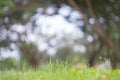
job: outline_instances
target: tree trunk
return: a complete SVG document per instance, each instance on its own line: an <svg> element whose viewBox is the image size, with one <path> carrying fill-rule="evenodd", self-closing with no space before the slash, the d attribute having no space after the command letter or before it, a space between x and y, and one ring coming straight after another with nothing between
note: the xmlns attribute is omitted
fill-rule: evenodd
<svg viewBox="0 0 120 80"><path fill-rule="evenodd" d="M119 51L116 47L113 41L112 42L112 38L111 40L108 35L106 33L102 28L98 21L97 20L92 7L90 0L86 0L86 3L88 7L88 10L90 14L91 18L93 18L95 20L94 24L90 24L89 21L89 20L85 14L85 12L83 12L83 10L73 1L75 0L67 0L70 5L74 7L74 8L80 12L80 14L82 14L84 20L86 25L88 25L92 30L98 34L109 47L110 48L114 51L114 55L116 56L116 59L120 61L120 56Z"/></svg>

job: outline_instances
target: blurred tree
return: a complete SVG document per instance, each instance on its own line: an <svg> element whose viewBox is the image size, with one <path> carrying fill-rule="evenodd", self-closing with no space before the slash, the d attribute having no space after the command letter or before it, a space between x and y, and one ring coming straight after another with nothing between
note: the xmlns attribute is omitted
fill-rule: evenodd
<svg viewBox="0 0 120 80"><path fill-rule="evenodd" d="M21 52L31 65L35 68L39 65L39 61L40 57L38 56L37 55L38 51L35 46L31 45L30 45L31 47L29 48L28 45L30 44L22 44L25 42L22 42L22 35L26 36L26 33L24 33L18 32L12 29L11 25L16 24L24 24L29 21L29 18L36 12L36 8L41 7L42 5L42 7L46 5L43 0L16 0L0 0L0 10L1 8L0 13L0 55L1 53L1 48L6 47L10 49L10 47L9 47L12 42L13 44L17 45L21 44L22 46L20 48ZM11 37L12 35L16 37L17 35L18 39L12 39ZM29 51L28 49L32 48L33 52L31 50ZM36 51L33 50L34 48ZM29 56L26 55L28 54ZM25 47L26 49L24 49ZM37 57L36 59L36 55Z"/></svg>
<svg viewBox="0 0 120 80"><path fill-rule="evenodd" d="M40 60L42 59L43 55L41 54L40 53L38 49L37 50L37 46L35 46L35 45L31 43L32 44L25 43L27 42L23 42L19 45L21 45L20 48L20 50L22 54L21 56L23 56L23 59L24 57L33 68L38 68L40 64Z"/></svg>
<svg viewBox="0 0 120 80"><path fill-rule="evenodd" d="M115 35L114 34L111 30L110 32L111 27L115 28L119 28L118 22L119 24L119 19L118 17L120 16L118 12L119 9L120 11L120 7L119 3L118 5L119 1L113 0L99 1L101 0L92 1L94 0L80 0L82 1L76 0L67 0L69 5L70 5L80 12L82 14L84 21L87 26L90 26L91 29L99 35L102 39L108 46L108 47L114 51L113 55L115 56L114 61L111 61L113 65L114 63L116 64L112 66L114 67L113 68L119 67L117 65L119 64L120 58L119 49L118 49L119 47L115 45L115 44L112 39L111 34ZM93 55L92 55L90 60L94 57L95 58L97 53L95 52L94 51ZM94 61L95 61L93 58L92 62L90 61L90 66L94 66ZM118 33L117 31L114 33ZM115 41L117 41L116 39Z"/></svg>
<svg viewBox="0 0 120 80"><path fill-rule="evenodd" d="M119 50L120 46L120 26L119 28L120 22L120 14L119 9L120 11L120 4L119 6L120 1L118 0L103 0L105 1L98 0L92 1L94 0L46 0L48 1L42 0L12 0L4 1L6 0L1 0L0 3L0 9L1 7L0 16L0 47L5 47L9 46L10 43L15 43L19 41L11 40L7 33L8 32L13 32L17 34L20 37L21 34L12 30L11 29L11 25L16 23L20 23L22 24L26 23L29 19L35 12L36 8L43 6L45 9L48 4L56 5L57 9L59 9L61 5L62 4L66 4L70 6L71 6L72 10L76 9L82 16L84 23L85 24L82 28L84 32L88 34L92 34L94 39L92 43L91 42L92 47L88 52L91 50L92 54L90 54L89 65L93 67L95 66L96 60L96 59L100 53L102 54L105 50L107 55L108 54L109 54L108 58L109 57L113 65L112 66L113 68L117 68L119 64L120 58ZM64 17L69 21L70 21L69 18L71 16L66 16L68 17ZM57 13L58 13L59 10L56 10L56 11L53 15ZM77 19L76 21L81 21L81 19ZM26 35L26 33L22 33L25 35ZM44 10L43 13L44 14L45 14ZM35 26L36 25L32 26L35 27ZM80 27L79 24L78 27ZM34 25L34 20L33 23Z"/></svg>
<svg viewBox="0 0 120 80"><path fill-rule="evenodd" d="M107 53L110 54L111 52L110 48L111 50L112 48L112 55L108 58L112 57L111 61L113 65L112 66L113 68L117 68L120 60L119 48L118 45L119 41L117 41L115 37L117 32L117 39L118 39L120 34L119 33L118 35L119 31L116 31L120 29L119 26L120 19L119 18L120 15L118 11L120 10L120 4L119 6L120 1L118 0L107 0L103 1L99 0L94 1L92 0L62 0L62 3L68 4L69 5L78 11L79 11L80 15L81 13L85 24L88 27L84 27L84 28L84 30L88 30L86 29L85 28L91 27L92 31L96 32L99 37L98 39L94 37L92 38L95 38L93 44L92 43L93 47L93 53L90 58L89 64L93 67L95 63L94 64L95 60L96 56L97 58L99 52L102 48L100 47L100 49L96 51L95 47L96 47L97 44L95 43L99 40L101 44L103 44L102 46L106 46L106 43L108 48L109 46L109 49ZM60 1L55 1L53 0L54 3L57 4L55 3L60 3ZM88 32L90 31L86 31ZM92 34L94 34L93 32ZM98 45L100 46L102 45ZM114 54L114 58L113 56Z"/></svg>

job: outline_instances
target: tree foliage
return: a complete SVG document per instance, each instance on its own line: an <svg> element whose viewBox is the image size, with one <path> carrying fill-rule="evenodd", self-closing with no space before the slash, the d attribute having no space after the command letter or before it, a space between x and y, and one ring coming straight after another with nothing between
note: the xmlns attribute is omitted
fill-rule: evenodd
<svg viewBox="0 0 120 80"><path fill-rule="evenodd" d="M13 0L9 0L5 1L6 0L1 0L0 3L0 14L3 15L6 13L9 8L14 7L14 4Z"/></svg>
<svg viewBox="0 0 120 80"><path fill-rule="evenodd" d="M12 43L18 44L16 43L21 41L21 35L26 35L25 33L21 34L12 30L11 29L11 25L14 24L19 23L24 24L29 21L30 17L36 12L36 8L43 7L44 7L45 10L47 5L53 5L56 7L56 11L55 13L51 15L47 14L43 11L43 14L50 16L58 14L59 10L60 7L64 4L71 6L72 10L77 10L82 16L82 20L80 19L73 20L73 21L74 22L70 21L70 15L66 16L65 19L73 23L77 23L77 21L82 21L84 22L84 26L81 27L78 25L79 28L83 30L86 35L84 36L92 35L93 39L94 37L92 44L91 42L92 48L93 49L88 49L87 53L91 53L89 58L90 58L88 62L89 62L90 66L95 66L97 60L99 55L105 56L106 55L110 59L112 64L113 64L113 68L117 68L119 64L120 58L119 50L120 46L120 26L119 28L120 22L120 11L119 13L120 7L120 1L118 0L77 0L46 0L48 1L42 0L0 0L0 38L1 36L0 43L0 47L7 47ZM14 41L10 39L10 38L6 33L7 31L16 33L20 37L18 41ZM23 47L25 47L24 45L22 48L21 46L21 51L22 49L24 54L24 52ZM26 48L28 48L29 50L28 44L25 45L27 45ZM27 53L31 53L32 56L32 53L28 51ZM91 46L85 46L88 48ZM37 49L34 46L35 50ZM36 25L32 26L35 27L35 26ZM33 23L34 25L34 20ZM27 56L26 58L28 58ZM105 52L105 55L104 54Z"/></svg>

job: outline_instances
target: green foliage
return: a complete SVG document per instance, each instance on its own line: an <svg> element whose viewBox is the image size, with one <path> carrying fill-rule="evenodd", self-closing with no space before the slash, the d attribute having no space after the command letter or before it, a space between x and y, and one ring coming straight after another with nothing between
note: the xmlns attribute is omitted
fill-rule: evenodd
<svg viewBox="0 0 120 80"><path fill-rule="evenodd" d="M69 62L71 62L73 58L72 58L74 53L72 49L73 48L67 45L66 46L59 48L56 55L57 59L64 62L67 60Z"/></svg>
<svg viewBox="0 0 120 80"><path fill-rule="evenodd" d="M17 67L17 63L16 59L11 58L7 58L5 59L0 61L0 70L8 70L15 69Z"/></svg>
<svg viewBox="0 0 120 80"><path fill-rule="evenodd" d="M84 70L80 70L79 68L79 70L72 67L67 67L69 66L65 65L64 66L62 64L55 63L57 64L50 63L48 67L48 68L41 70L34 70L22 71L16 72L18 71L5 72L1 72L0 75L0 80L103 80L104 76L106 79L107 80L119 80L120 78L120 70L112 70L114 71L110 70L106 71L95 70L92 68ZM62 67L60 67L61 65L62 65ZM55 67L57 68L54 68Z"/></svg>
<svg viewBox="0 0 120 80"><path fill-rule="evenodd" d="M13 7L14 5L14 4L13 0L0 0L0 14L4 14L6 12L7 8Z"/></svg>
<svg viewBox="0 0 120 80"><path fill-rule="evenodd" d="M21 58L20 63L19 61L18 69L23 70L21 71L32 69L32 67L25 58Z"/></svg>

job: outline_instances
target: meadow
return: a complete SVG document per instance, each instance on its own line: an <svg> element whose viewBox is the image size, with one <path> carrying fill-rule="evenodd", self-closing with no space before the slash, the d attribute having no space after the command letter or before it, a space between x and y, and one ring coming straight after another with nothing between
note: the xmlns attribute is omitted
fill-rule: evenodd
<svg viewBox="0 0 120 80"><path fill-rule="evenodd" d="M120 80L120 70L94 70L93 68L83 69L77 69L73 67L67 66L69 65L57 64L50 64L46 67L41 69L35 69L37 70L33 69L24 69L20 71L6 71L0 72L0 80Z"/></svg>

